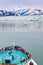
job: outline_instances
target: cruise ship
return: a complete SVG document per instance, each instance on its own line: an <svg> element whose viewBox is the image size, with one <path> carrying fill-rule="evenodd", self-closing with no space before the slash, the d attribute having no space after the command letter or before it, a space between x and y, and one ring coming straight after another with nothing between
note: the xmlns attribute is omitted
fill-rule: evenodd
<svg viewBox="0 0 43 65"><path fill-rule="evenodd" d="M12 45L12 46L5 47L0 49L0 65L37 65L37 63L32 59L32 55L27 51L25 50L21 47L16 45Z"/></svg>

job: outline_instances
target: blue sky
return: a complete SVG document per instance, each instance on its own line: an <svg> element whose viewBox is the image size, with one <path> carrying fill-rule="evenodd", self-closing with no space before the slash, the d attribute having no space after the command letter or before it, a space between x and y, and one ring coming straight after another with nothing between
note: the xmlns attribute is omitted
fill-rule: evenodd
<svg viewBox="0 0 43 65"><path fill-rule="evenodd" d="M22 7L43 7L43 0L0 0L0 8L9 8Z"/></svg>

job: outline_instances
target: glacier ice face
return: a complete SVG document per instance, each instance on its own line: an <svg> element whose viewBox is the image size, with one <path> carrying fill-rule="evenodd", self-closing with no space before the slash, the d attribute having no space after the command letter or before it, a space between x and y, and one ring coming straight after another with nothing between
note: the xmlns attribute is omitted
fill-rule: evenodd
<svg viewBox="0 0 43 65"><path fill-rule="evenodd" d="M16 16L10 16L8 17L1 17L0 20L0 31L12 31L19 32L23 32L36 31L43 31L43 16L27 16L23 17L25 16L20 17L22 16L16 17L18 16L14 17Z"/></svg>

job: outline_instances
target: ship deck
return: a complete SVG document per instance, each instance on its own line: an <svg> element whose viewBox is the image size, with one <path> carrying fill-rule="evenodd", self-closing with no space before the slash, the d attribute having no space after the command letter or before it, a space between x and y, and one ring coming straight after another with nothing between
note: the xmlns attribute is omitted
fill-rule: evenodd
<svg viewBox="0 0 43 65"><path fill-rule="evenodd" d="M0 51L0 64L3 65L7 65L11 64L12 65L16 65L24 63L24 65L26 61L30 58L31 58L31 56L27 51L22 48L18 46L9 46L11 47L2 48Z"/></svg>

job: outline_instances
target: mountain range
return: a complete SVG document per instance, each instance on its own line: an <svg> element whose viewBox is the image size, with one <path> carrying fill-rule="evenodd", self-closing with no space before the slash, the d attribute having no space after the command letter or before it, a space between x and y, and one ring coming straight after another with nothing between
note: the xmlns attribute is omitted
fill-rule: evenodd
<svg viewBox="0 0 43 65"><path fill-rule="evenodd" d="M36 15L43 15L43 10L39 9L20 9L18 10L14 10L10 11L12 10L8 11L4 10L0 10L0 16L23 16Z"/></svg>

